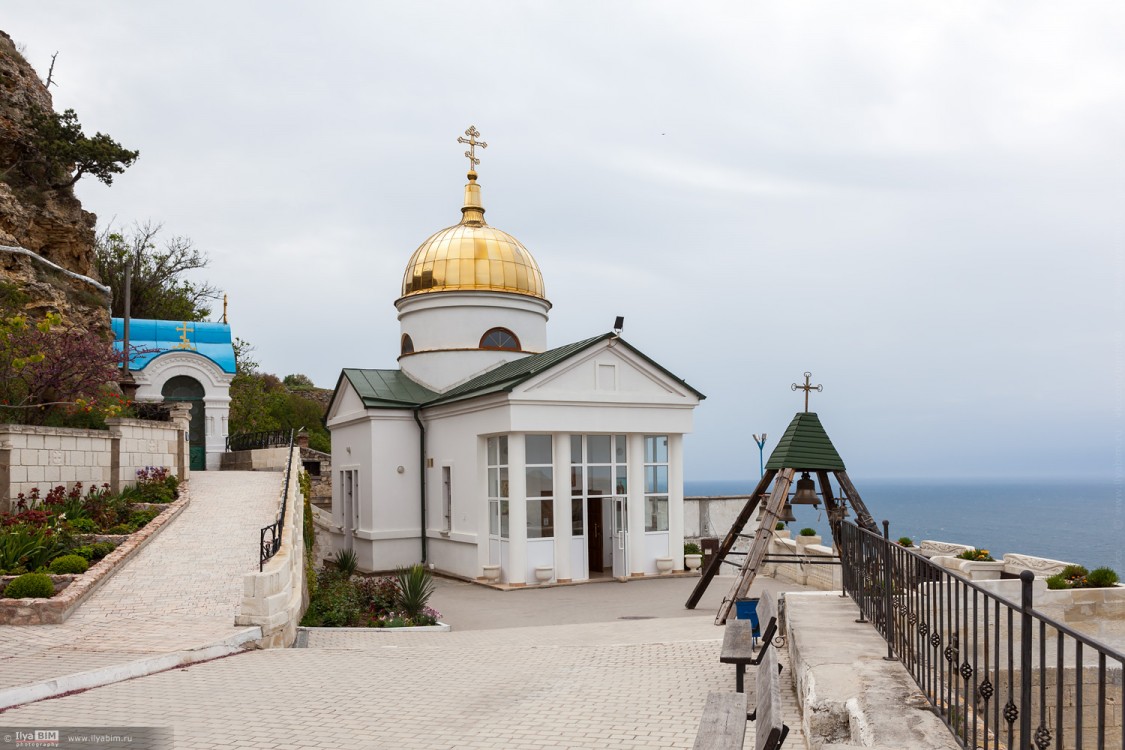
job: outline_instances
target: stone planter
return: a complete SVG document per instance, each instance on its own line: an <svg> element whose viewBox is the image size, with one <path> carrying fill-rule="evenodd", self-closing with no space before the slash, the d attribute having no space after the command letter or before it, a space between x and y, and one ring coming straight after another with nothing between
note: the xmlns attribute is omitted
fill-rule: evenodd
<svg viewBox="0 0 1125 750"><path fill-rule="evenodd" d="M1003 571L1005 563L1002 561L979 561L961 560L959 567L960 571L971 580L976 581L995 580L999 580Z"/></svg>
<svg viewBox="0 0 1125 750"><path fill-rule="evenodd" d="M483 566L483 578L489 582L496 582L500 580L501 572L501 566L497 564L495 565L487 565Z"/></svg>
<svg viewBox="0 0 1125 750"><path fill-rule="evenodd" d="M701 568L702 554L685 554L684 559L686 568L690 571L695 571Z"/></svg>
<svg viewBox="0 0 1125 750"><path fill-rule="evenodd" d="M655 561L658 574L667 574L673 571L675 560L671 557L657 557Z"/></svg>
<svg viewBox="0 0 1125 750"><path fill-rule="evenodd" d="M822 537L818 535L805 536L803 535L795 538L799 550L810 545L821 545Z"/></svg>
<svg viewBox="0 0 1125 750"><path fill-rule="evenodd" d="M535 576L538 583L544 584L550 581L553 577L553 566L549 565L541 565L535 567Z"/></svg>
<svg viewBox="0 0 1125 750"><path fill-rule="evenodd" d="M774 533L777 538L784 539L789 539L791 531L788 529L783 530L774 530L773 534Z"/></svg>

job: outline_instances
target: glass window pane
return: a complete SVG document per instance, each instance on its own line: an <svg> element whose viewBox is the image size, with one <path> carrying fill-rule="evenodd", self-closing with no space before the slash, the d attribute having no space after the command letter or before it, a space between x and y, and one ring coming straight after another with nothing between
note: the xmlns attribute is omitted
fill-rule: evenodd
<svg viewBox="0 0 1125 750"><path fill-rule="evenodd" d="M499 470L495 468L488 468L488 496L491 498L499 497Z"/></svg>
<svg viewBox="0 0 1125 750"><path fill-rule="evenodd" d="M498 535L499 531L499 510L497 501L492 501L489 505L489 533L493 535Z"/></svg>
<svg viewBox="0 0 1125 750"><path fill-rule="evenodd" d="M583 462L582 447L582 436L578 435L573 435L570 437L571 445L571 464L580 464Z"/></svg>
<svg viewBox="0 0 1125 750"><path fill-rule="evenodd" d="M646 498L646 531L668 531L668 497L657 496Z"/></svg>
<svg viewBox="0 0 1125 750"><path fill-rule="evenodd" d="M587 437L588 463L612 463L611 452L611 436L605 435L591 435Z"/></svg>
<svg viewBox="0 0 1125 750"><path fill-rule="evenodd" d="M655 447L656 463L668 463L668 440L667 436L655 436Z"/></svg>
<svg viewBox="0 0 1125 750"><path fill-rule="evenodd" d="M509 538L509 512L508 501L500 501L500 534L501 538Z"/></svg>
<svg viewBox="0 0 1125 750"><path fill-rule="evenodd" d="M645 487L644 489L645 493L652 493L656 492L655 485L656 487L656 477L655 466L645 466Z"/></svg>
<svg viewBox="0 0 1125 750"><path fill-rule="evenodd" d="M627 471L625 466L618 466L616 472L616 495L627 495L628 488Z"/></svg>
<svg viewBox="0 0 1125 750"><path fill-rule="evenodd" d="M592 496L610 496L613 490L612 483L612 467L606 466L589 466L587 469L587 484L588 494Z"/></svg>
<svg viewBox="0 0 1125 750"><path fill-rule="evenodd" d="M533 465L540 465L544 464L549 465L553 463L552 448L552 435L526 435L525 445L526 464Z"/></svg>
<svg viewBox="0 0 1125 750"><path fill-rule="evenodd" d="M498 461L500 465L508 465L508 436L498 436L498 453L499 451Z"/></svg>
<svg viewBox="0 0 1125 750"><path fill-rule="evenodd" d="M655 467L655 489L651 491L659 493L668 493L668 466L664 465L659 465Z"/></svg>
<svg viewBox="0 0 1125 750"><path fill-rule="evenodd" d="M500 482L498 497L503 498L509 497L509 489L508 468L499 468L499 484Z"/></svg>
<svg viewBox="0 0 1125 750"><path fill-rule="evenodd" d="M572 499L571 505L572 517L572 536L584 536L583 510L583 499Z"/></svg>
<svg viewBox="0 0 1125 750"><path fill-rule="evenodd" d="M493 466L497 465L497 459L498 455L497 448L497 438L493 437L487 438L487 464Z"/></svg>
<svg viewBox="0 0 1125 750"><path fill-rule="evenodd" d="M527 535L528 539L539 538L553 538L553 501L549 500L528 499L527 504Z"/></svg>
<svg viewBox="0 0 1125 750"><path fill-rule="evenodd" d="M526 495L529 499L537 497L552 497L554 493L553 490L553 467L526 467Z"/></svg>
<svg viewBox="0 0 1125 750"><path fill-rule="evenodd" d="M570 476L571 489L572 495L581 496L583 493L582 466L572 466Z"/></svg>
<svg viewBox="0 0 1125 750"><path fill-rule="evenodd" d="M646 436L644 439L644 459L645 463L654 463L655 461L654 454L655 456L655 438L651 436Z"/></svg>
<svg viewBox="0 0 1125 750"><path fill-rule="evenodd" d="M622 464L626 462L626 436L622 435L617 435L615 438L615 461Z"/></svg>

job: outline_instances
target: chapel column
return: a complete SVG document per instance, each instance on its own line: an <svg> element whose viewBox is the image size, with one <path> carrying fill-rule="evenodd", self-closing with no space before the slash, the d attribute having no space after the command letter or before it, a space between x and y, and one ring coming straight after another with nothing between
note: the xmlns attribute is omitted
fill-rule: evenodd
<svg viewBox="0 0 1125 750"><path fill-rule="evenodd" d="M525 437L523 433L513 433L508 436L509 485L509 555L508 584L515 586L525 586L527 579L527 533L526 460Z"/></svg>
<svg viewBox="0 0 1125 750"><path fill-rule="evenodd" d="M645 490L644 461L644 434L628 434L627 439L627 460L629 484L627 491L627 511L628 521L627 548L628 575L633 576L643 576L646 569L644 488Z"/></svg>
<svg viewBox="0 0 1125 750"><path fill-rule="evenodd" d="M572 532L570 470L571 457L570 450L570 435L566 433L553 435L553 475L555 550L555 571L556 581L560 583L570 582L574 577L571 558Z"/></svg>
<svg viewBox="0 0 1125 750"><path fill-rule="evenodd" d="M669 493L668 502L669 518L668 555L674 559L674 569L681 572L684 568L683 550L684 538L684 525L683 521L684 509L683 466L683 434L670 434L669 439Z"/></svg>

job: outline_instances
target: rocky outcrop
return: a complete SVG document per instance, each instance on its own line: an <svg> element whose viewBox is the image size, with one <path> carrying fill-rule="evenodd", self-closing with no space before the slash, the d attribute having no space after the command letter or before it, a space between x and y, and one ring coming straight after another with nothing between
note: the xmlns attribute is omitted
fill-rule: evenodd
<svg viewBox="0 0 1125 750"><path fill-rule="evenodd" d="M8 35L0 30L0 246L22 248L49 262L43 263L21 253L0 250L0 281L16 285L28 298L26 309L33 315L48 311L58 312L69 323L109 333L108 297L102 287L60 272L60 268L82 277L97 279L94 249L96 216L83 210L71 187L53 188L44 184L27 168L32 143L28 116L33 111L52 112L53 108L50 94L36 72L21 55Z"/></svg>

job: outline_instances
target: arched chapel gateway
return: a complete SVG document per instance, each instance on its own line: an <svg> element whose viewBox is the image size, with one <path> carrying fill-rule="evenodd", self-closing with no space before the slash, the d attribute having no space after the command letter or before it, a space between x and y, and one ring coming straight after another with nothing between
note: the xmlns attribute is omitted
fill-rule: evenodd
<svg viewBox="0 0 1125 750"><path fill-rule="evenodd" d="M397 307L401 328L398 369L344 369L326 415L332 438L334 548L355 550L361 569L382 571L423 561L443 571L474 579L499 570L500 581L515 587L539 581L656 575L656 558L671 557L677 570L683 570L683 435L691 431L693 410L704 396L612 332L548 350L546 325L550 308L538 263L517 239L487 224L474 168L469 172L460 222L427 238L408 260ZM470 127L468 154L475 169L478 132Z"/></svg>

